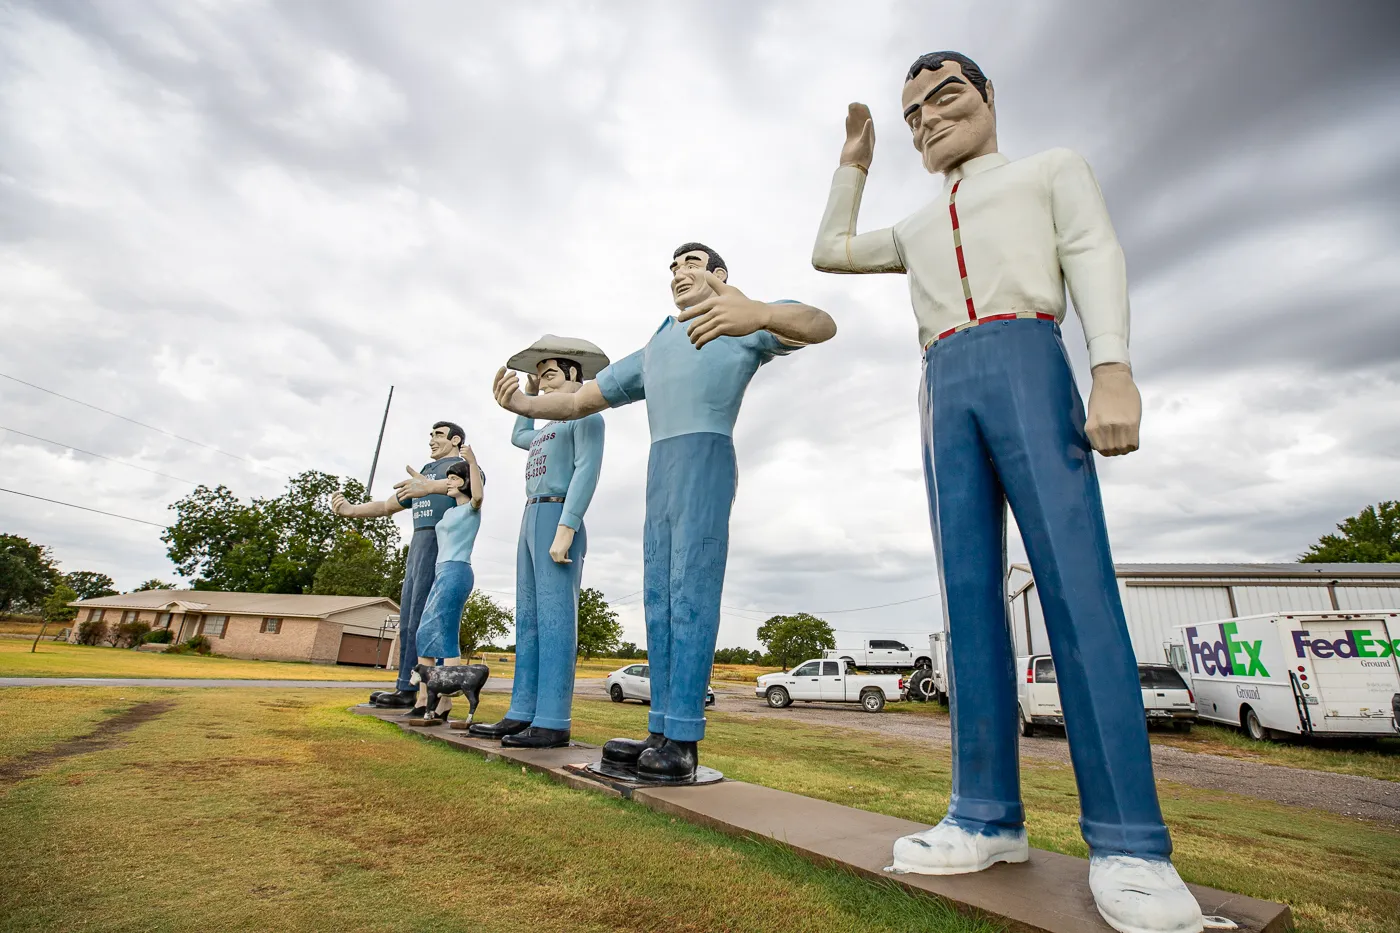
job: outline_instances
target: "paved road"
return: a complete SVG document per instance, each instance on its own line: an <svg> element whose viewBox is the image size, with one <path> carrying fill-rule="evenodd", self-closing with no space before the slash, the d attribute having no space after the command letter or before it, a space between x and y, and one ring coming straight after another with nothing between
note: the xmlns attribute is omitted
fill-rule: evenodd
<svg viewBox="0 0 1400 933"><path fill-rule="evenodd" d="M1248 760L1186 751L1176 747L1155 744L1151 746L1156 779L1204 789L1224 791L1296 807L1304 807L1393 824L1400 824L1400 782L1274 765ZM746 692L724 689L719 704L724 712L743 717L784 719L815 725L826 725L926 741L931 747L948 748L952 737L948 719L885 713L873 715L844 704L798 704L783 710L774 710L755 698L751 689ZM1070 765L1069 746L1062 732L1020 739L1021 756Z"/></svg>

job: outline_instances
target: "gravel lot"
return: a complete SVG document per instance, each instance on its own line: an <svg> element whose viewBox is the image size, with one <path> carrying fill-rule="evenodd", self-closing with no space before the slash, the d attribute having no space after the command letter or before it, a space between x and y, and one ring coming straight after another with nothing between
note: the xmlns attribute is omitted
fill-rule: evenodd
<svg viewBox="0 0 1400 933"><path fill-rule="evenodd" d="M1400 783L1369 778L1272 765L1252 761L1186 751L1168 746L1152 745L1156 779L1204 789L1224 791L1292 806L1319 809L1347 816L1400 825ZM715 684L721 711L732 715L783 719L898 736L945 748L951 743L948 720L892 714L869 714L852 705L798 703L784 710L772 710L753 696L752 690ZM1070 764L1069 747L1062 732L1020 739L1021 756Z"/></svg>

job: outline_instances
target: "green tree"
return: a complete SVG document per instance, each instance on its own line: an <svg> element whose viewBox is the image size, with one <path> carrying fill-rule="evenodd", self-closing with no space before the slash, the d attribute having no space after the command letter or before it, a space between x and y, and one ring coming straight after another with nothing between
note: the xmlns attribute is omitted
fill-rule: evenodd
<svg viewBox="0 0 1400 933"><path fill-rule="evenodd" d="M242 502L226 487L200 487L171 506L178 518L163 534L169 556L181 574L192 579L194 588L244 592L303 593L313 591L318 570L334 548L341 531L350 527L384 554L386 564L398 544L398 531L391 518L347 519L332 514L329 505L331 496L339 490L352 502L364 499L364 485L353 479L339 478L317 471L307 471L291 479L285 492L279 497Z"/></svg>
<svg viewBox="0 0 1400 933"><path fill-rule="evenodd" d="M499 604L484 592L477 590L470 595L464 608L460 625L460 649L463 657L469 657L479 646L506 636L514 622L513 612Z"/></svg>
<svg viewBox="0 0 1400 933"><path fill-rule="evenodd" d="M1325 534L1300 558L1301 562L1327 563L1334 562L1400 562L1400 501L1384 501L1363 509L1358 515L1344 519L1337 527L1340 534Z"/></svg>
<svg viewBox="0 0 1400 933"><path fill-rule="evenodd" d="M0 613L39 608L44 599L61 580L61 575L51 557L49 548L16 535L0 534Z"/></svg>
<svg viewBox="0 0 1400 933"><path fill-rule="evenodd" d="M43 601L42 614L45 622L61 623L73 621L77 614L77 608L67 604L80 598L78 593L66 583L58 583Z"/></svg>
<svg viewBox="0 0 1400 933"><path fill-rule="evenodd" d="M89 571L76 571L63 574L64 582L76 592L78 599L90 599L117 594L115 587L114 580L106 574Z"/></svg>
<svg viewBox="0 0 1400 933"><path fill-rule="evenodd" d="M622 627L617 618L617 614L607 603L601 591L593 588L584 588L580 594L578 609L578 653L589 659L595 654L605 655L615 650L620 642Z"/></svg>
<svg viewBox="0 0 1400 933"><path fill-rule="evenodd" d="M330 552L318 568L314 581L312 592L319 595L374 596L382 595L386 587L387 571L385 555L368 539L351 527L340 531Z"/></svg>
<svg viewBox="0 0 1400 933"><path fill-rule="evenodd" d="M161 580L157 578L152 578L138 585L132 592L144 592L156 590L172 590L177 589L175 585Z"/></svg>
<svg viewBox="0 0 1400 933"><path fill-rule="evenodd" d="M758 630L758 637L775 663L784 668L810 658L819 657L824 649L834 649L836 645L833 632L828 623L807 613L798 613L793 615L780 615L769 618Z"/></svg>

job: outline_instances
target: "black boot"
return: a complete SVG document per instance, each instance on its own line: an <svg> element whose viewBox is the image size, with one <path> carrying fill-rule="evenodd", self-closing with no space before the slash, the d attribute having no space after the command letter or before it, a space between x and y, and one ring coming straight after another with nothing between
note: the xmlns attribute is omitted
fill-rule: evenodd
<svg viewBox="0 0 1400 933"><path fill-rule="evenodd" d="M473 723L468 730L469 736L491 739L501 739L506 736L514 735L530 728L530 722L505 718L496 723L486 724Z"/></svg>
<svg viewBox="0 0 1400 933"><path fill-rule="evenodd" d="M667 739L664 745L644 751L638 759L637 774L639 780L660 783L689 783L694 780L698 761L697 743Z"/></svg>
<svg viewBox="0 0 1400 933"><path fill-rule="evenodd" d="M371 705L377 708L394 709L411 709L416 703L417 694L416 690L396 691L382 693L371 701Z"/></svg>
<svg viewBox="0 0 1400 933"><path fill-rule="evenodd" d="M429 710L424 706L414 706L407 712L403 714L402 719L407 720L421 720L427 716Z"/></svg>
<svg viewBox="0 0 1400 933"><path fill-rule="evenodd" d="M395 691L387 691L381 690L372 692L368 703L373 704L381 697L394 692Z"/></svg>
<svg viewBox="0 0 1400 933"><path fill-rule="evenodd" d="M629 769L634 769L642 752L648 749L660 747L666 741L663 734L651 732L645 740L618 738L610 740L605 744L602 754L602 764L607 767Z"/></svg>
<svg viewBox="0 0 1400 933"><path fill-rule="evenodd" d="M532 726L525 731L515 734L505 735L501 740L502 747L534 749L541 749L567 747L570 741L570 730L558 730Z"/></svg>

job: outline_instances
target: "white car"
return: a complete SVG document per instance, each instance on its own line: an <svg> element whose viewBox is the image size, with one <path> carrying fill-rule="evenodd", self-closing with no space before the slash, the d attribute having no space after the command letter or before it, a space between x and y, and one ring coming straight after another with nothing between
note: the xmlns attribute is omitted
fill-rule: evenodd
<svg viewBox="0 0 1400 933"><path fill-rule="evenodd" d="M1198 713L1192 692L1178 672L1168 665L1137 664L1145 717L1149 724L1170 724L1180 731L1189 732ZM1028 737L1034 735L1036 726L1050 725L1063 726L1064 722L1053 660L1048 654L1018 658L1018 671L1023 672L1018 684L1018 717L1021 735Z"/></svg>
<svg viewBox="0 0 1400 933"><path fill-rule="evenodd" d="M650 704L651 692L649 674L649 665L645 663L636 663L608 674L606 680L606 688L613 702L620 703L627 699L635 699ZM704 706L714 706L716 702L713 686L708 686Z"/></svg>

